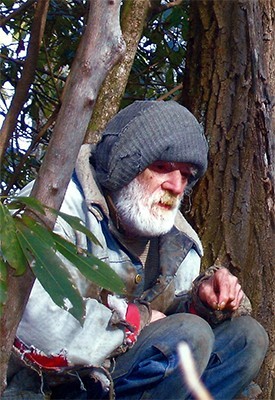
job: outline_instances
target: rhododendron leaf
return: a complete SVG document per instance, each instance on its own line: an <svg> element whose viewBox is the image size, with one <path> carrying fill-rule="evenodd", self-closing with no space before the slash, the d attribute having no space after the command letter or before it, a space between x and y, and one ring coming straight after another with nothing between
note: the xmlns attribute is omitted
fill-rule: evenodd
<svg viewBox="0 0 275 400"><path fill-rule="evenodd" d="M60 258L55 252L55 250L51 247L38 236L34 230L26 226L22 223L18 223L18 238L25 255L29 260L33 271L43 287L49 294L54 302L60 307L68 311L77 319L82 323L84 312L84 302L77 289L71 279Z"/></svg>
<svg viewBox="0 0 275 400"><path fill-rule="evenodd" d="M3 259L7 261L11 267L15 269L16 275L21 275L25 272L27 264L26 258L21 248L20 244L18 240L15 219L11 216L7 207L0 202L0 219L1 223L0 232L0 240L1 252Z"/></svg>

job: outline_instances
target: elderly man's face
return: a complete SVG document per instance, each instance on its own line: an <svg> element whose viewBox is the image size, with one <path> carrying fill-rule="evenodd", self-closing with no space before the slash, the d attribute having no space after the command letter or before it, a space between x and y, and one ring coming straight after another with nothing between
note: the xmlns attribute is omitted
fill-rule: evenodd
<svg viewBox="0 0 275 400"><path fill-rule="evenodd" d="M162 190L167 194L167 198L176 199L182 196L187 185L192 170L191 165L184 163L176 162L156 161L143 171L137 178L141 185L146 186L149 192L153 195L157 191ZM174 205L167 201L161 202L160 200L159 207L163 207L169 209Z"/></svg>
<svg viewBox="0 0 275 400"><path fill-rule="evenodd" d="M192 171L192 166L188 164L175 162L156 161L147 168L124 188L116 193L113 198L119 216L127 233L140 236L158 236L167 232L172 228L178 208Z"/></svg>

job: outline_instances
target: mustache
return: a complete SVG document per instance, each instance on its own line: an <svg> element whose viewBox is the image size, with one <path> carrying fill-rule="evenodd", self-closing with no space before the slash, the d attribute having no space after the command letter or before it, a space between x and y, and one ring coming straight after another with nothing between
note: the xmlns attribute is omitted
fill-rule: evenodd
<svg viewBox="0 0 275 400"><path fill-rule="evenodd" d="M170 207L174 207L178 205L178 204L181 199L181 197L177 195L170 193L172 192L166 191L161 195L161 196L159 200L160 203L166 205Z"/></svg>

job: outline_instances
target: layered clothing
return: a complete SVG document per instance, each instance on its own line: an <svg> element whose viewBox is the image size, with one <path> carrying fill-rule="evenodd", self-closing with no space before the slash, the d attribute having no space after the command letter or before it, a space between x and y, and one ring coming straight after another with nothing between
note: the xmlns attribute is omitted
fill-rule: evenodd
<svg viewBox="0 0 275 400"><path fill-rule="evenodd" d="M64 263L70 275L73 284L79 291L84 300L85 314L83 326L67 310L58 307L53 301L37 279L35 282L22 319L17 330L17 350L23 357L31 352L33 358L29 357L28 362L40 362L39 368L47 368L65 371L72 368L101 367L109 366L109 361L132 346L135 340L129 340L129 323L131 331L131 322L127 321L127 311L130 304L134 304L138 310L140 319L137 334L149 323L151 309L160 311L168 315L181 312L189 312L202 314L208 322L216 323L231 316L232 313L212 311L203 305L196 294L200 282L215 271L216 266L199 276L202 252L202 245L196 233L179 211L172 230L157 239L157 268L151 277L149 286L146 273L150 270L150 265L145 265L132 250L123 234L117 229L114 218L110 218L110 208L102 191L96 181L95 173L89 161L89 156L91 149L89 145L83 145L78 159L73 177L69 185L60 211L80 218L84 224L96 237L101 245L94 243L84 234L76 231L64 220L58 217L54 230L68 240L74 243L80 248L87 250L110 266L123 279L126 289L125 296L111 294L86 279L77 268L64 259ZM32 183L20 193L25 196L31 192Z"/></svg>

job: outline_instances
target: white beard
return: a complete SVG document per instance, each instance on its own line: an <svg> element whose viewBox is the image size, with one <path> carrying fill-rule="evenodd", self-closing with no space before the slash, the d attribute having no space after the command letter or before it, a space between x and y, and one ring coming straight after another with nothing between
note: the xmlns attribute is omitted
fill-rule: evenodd
<svg viewBox="0 0 275 400"><path fill-rule="evenodd" d="M167 233L173 226L177 212L179 208L182 196L175 196L169 192L161 189L152 194L148 193L148 188L142 184L135 178L126 186L120 190L112 194L112 198L119 218L128 234L139 236L150 237L158 236ZM165 209L159 205L160 202L170 207Z"/></svg>

